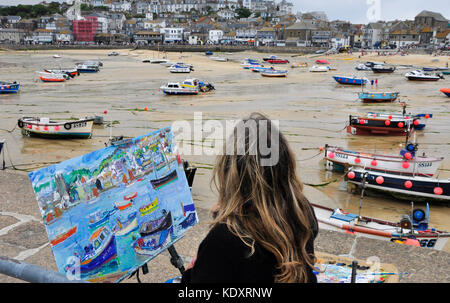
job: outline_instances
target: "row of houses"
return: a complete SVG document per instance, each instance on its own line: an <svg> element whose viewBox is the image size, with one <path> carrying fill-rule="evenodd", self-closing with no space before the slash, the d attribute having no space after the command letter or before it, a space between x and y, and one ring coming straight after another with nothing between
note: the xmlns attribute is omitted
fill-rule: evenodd
<svg viewBox="0 0 450 303"><path fill-rule="evenodd" d="M418 14L414 20L392 21L387 22L383 21L366 24L355 24L339 20L329 21L324 12L292 13L292 5L284 0L277 4L273 1L256 1L252 0L234 1L209 0L199 1L183 0L179 1L141 1L149 5L158 5L159 13L152 13L151 18L141 15L131 17L125 13L115 9L96 12L82 12L70 10L64 15L57 14L33 19L22 19L17 16L0 17L0 43L25 43L38 44L61 43L99 43L103 44L120 43L152 44L161 43L188 44L236 44L294 46L311 46L327 48L339 48L347 46L362 48L395 48L413 45L425 46L430 45L438 46L448 44L450 37L449 21L439 13L423 11ZM198 17L183 14L184 8L172 13L172 5L210 5L212 1L220 6L217 12ZM233 4L250 9L252 13L249 17L237 19L234 12L229 16L218 14L224 8L220 5L226 5L225 10ZM283 10L283 13L270 18L264 17L252 11L262 5L275 6L277 11ZM99 7L117 2L82 0L91 5ZM134 1L135 6L142 2ZM128 1L119 1L123 4Z"/></svg>

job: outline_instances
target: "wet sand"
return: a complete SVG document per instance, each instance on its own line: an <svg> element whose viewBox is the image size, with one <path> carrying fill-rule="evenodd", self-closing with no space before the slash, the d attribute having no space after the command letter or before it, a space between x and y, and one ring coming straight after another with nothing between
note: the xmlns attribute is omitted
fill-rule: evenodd
<svg viewBox="0 0 450 303"><path fill-rule="evenodd" d="M93 137L87 140L50 140L23 137L15 123L22 116L45 116L54 119L80 118L92 115L103 115L106 121L113 121L112 134L134 137L167 126L178 120L192 121L196 112L202 112L203 120L239 119L257 110L280 122L280 127L296 153L299 175L305 184L316 185L334 181L325 186L305 186L306 194L312 202L355 212L359 206L359 195L347 193L342 173L326 172L321 162L324 153L319 154L319 148L327 144L353 149L397 154L405 139L398 137L374 137L352 136L344 131L349 114L364 113L369 111L402 112L399 102L377 105L363 104L357 100L357 92L361 91L361 87L348 87L337 84L331 75L363 75L370 79L378 78L378 88L367 86L365 90L400 91L400 100L408 102L408 111L415 113L433 113L425 130L417 134L420 152L445 158L438 172L438 178L450 178L450 99L438 91L444 87L450 87L449 79L426 83L407 81L403 74L412 69L400 69L391 74L376 74L353 69L358 63L368 61L384 61L388 63L421 66L445 66L449 57L434 57L426 55L386 56L368 55L358 58L359 54L344 54L329 56L294 56L290 54L275 54L294 62L307 62L311 67L318 58L326 58L338 70L325 73L310 73L307 68L290 69L290 64L276 67L289 70L288 78L267 78L240 67L241 60L248 57L258 59L268 55L250 52L213 54L230 58L229 62L212 61L202 53L167 53L168 59L175 62L181 61L194 65L195 71L190 74L173 74L158 64L141 63L143 58L158 57L158 52L141 50L119 50L120 56L107 57L108 50L67 50L56 52L62 57L54 60L55 51L34 51L0 52L0 80L21 82L21 92L16 95L0 95L0 137L7 140L6 164L14 163L18 169L33 169L74 157L103 147L108 140L110 129L105 126L95 127ZM197 207L209 209L217 198L209 184L215 157L202 155L182 155L192 164L199 167L192 191ZM35 72L46 68L73 67L74 63L90 59L100 59L104 65L97 74L84 74L64 83L42 83ZM386 197L364 197L362 215L397 221L412 208L410 203ZM166 96L158 90L162 84L196 77L214 84L216 91L195 96ZM446 204L430 204L430 225L439 229L450 231L450 209ZM424 207L422 203L416 203L415 207ZM445 250L450 251L448 242ZM11 133L4 131L14 129Z"/></svg>

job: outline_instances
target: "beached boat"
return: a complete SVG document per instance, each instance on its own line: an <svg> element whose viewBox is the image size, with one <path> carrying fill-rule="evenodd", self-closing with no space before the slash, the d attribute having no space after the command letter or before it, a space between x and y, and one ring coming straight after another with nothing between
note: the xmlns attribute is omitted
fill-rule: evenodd
<svg viewBox="0 0 450 303"><path fill-rule="evenodd" d="M266 57L265 57L261 60L266 61L276 59L277 59L277 56L273 55L272 56Z"/></svg>
<svg viewBox="0 0 450 303"><path fill-rule="evenodd" d="M199 92L207 92L213 90L215 90L215 88L211 83L194 78L190 78L192 79L188 79L184 80L181 84L181 87L186 88L194 88L198 89Z"/></svg>
<svg viewBox="0 0 450 303"><path fill-rule="evenodd" d="M365 189L387 193L396 198L405 200L422 202L425 201L450 201L450 179L438 179L427 177L401 175L375 171L370 171L363 168L352 167L347 174L348 182L359 185L365 180Z"/></svg>
<svg viewBox="0 0 450 303"><path fill-rule="evenodd" d="M77 225L73 226L73 227L63 231L57 235L57 236L50 240L50 244L53 246L55 246L63 242L70 237L74 235L77 231Z"/></svg>
<svg viewBox="0 0 450 303"><path fill-rule="evenodd" d="M158 198L155 198L155 200L147 205L145 205L139 208L139 213L140 211L141 216L145 216L153 212L157 209L158 209L159 205Z"/></svg>
<svg viewBox="0 0 450 303"><path fill-rule="evenodd" d="M331 63L327 60L323 59L319 59L314 62L317 64L329 64Z"/></svg>
<svg viewBox="0 0 450 303"><path fill-rule="evenodd" d="M190 88L191 87L185 87L181 86L181 84L177 82L170 82L160 87L160 89L164 94L171 95L195 95L199 93L198 89L194 87Z"/></svg>
<svg viewBox="0 0 450 303"><path fill-rule="evenodd" d="M175 64L177 64L176 62L168 61L160 63L160 65L165 67L169 67Z"/></svg>
<svg viewBox="0 0 450 303"><path fill-rule="evenodd" d="M141 61L144 63L159 64L168 62L169 61L168 59L152 58L148 58Z"/></svg>
<svg viewBox="0 0 450 303"><path fill-rule="evenodd" d="M340 84L351 85L365 85L369 80L366 78L354 76L333 76L333 79Z"/></svg>
<svg viewBox="0 0 450 303"><path fill-rule="evenodd" d="M57 54L56 54L51 57L55 58L61 58L61 56Z"/></svg>
<svg viewBox="0 0 450 303"><path fill-rule="evenodd" d="M116 236L125 236L132 232L133 231L138 229L137 215L136 212L133 212L128 215L125 219L120 218L116 218L117 224L113 230Z"/></svg>
<svg viewBox="0 0 450 303"><path fill-rule="evenodd" d="M39 75L40 80L43 82L63 82L69 79L70 78L69 76L65 74L61 74L44 72L37 72Z"/></svg>
<svg viewBox="0 0 450 303"><path fill-rule="evenodd" d="M270 59L266 60L268 63L273 64L286 64L290 62L286 59L274 58L275 59Z"/></svg>
<svg viewBox="0 0 450 303"><path fill-rule="evenodd" d="M380 62L376 62L368 61L364 63L367 67L371 68L376 65L377 65L381 66L385 64L386 63Z"/></svg>
<svg viewBox="0 0 450 303"><path fill-rule="evenodd" d="M109 51L108 56L117 56L120 54L118 52L114 51L110 52Z"/></svg>
<svg viewBox="0 0 450 303"><path fill-rule="evenodd" d="M291 68L295 68L308 67L308 63L304 62L296 62L298 63L293 63L291 66Z"/></svg>
<svg viewBox="0 0 450 303"><path fill-rule="evenodd" d="M21 85L17 82L16 81L12 82L8 82L0 81L0 94L7 94L14 93L18 93L20 86Z"/></svg>
<svg viewBox="0 0 450 303"><path fill-rule="evenodd" d="M240 65L244 68L242 69L251 69L255 67L262 67L262 65L258 63L250 62L244 62Z"/></svg>
<svg viewBox="0 0 450 303"><path fill-rule="evenodd" d="M208 56L213 55L213 52L211 51L205 51L205 55Z"/></svg>
<svg viewBox="0 0 450 303"><path fill-rule="evenodd" d="M442 71L442 74L445 75L450 75L450 71Z"/></svg>
<svg viewBox="0 0 450 303"><path fill-rule="evenodd" d="M450 97L450 88L442 88L440 91L446 95L448 97Z"/></svg>
<svg viewBox="0 0 450 303"><path fill-rule="evenodd" d="M77 64L76 67L78 72L81 73L94 73L99 71L99 66L94 64L84 63L82 64Z"/></svg>
<svg viewBox="0 0 450 303"><path fill-rule="evenodd" d="M438 250L442 250L450 237L450 233L432 228L428 227L429 219L429 207L427 203L426 212L420 209L413 209L412 214L403 215L399 222L394 222L368 217L346 212L339 208L334 209L316 204L312 204L316 216L319 224L319 229L331 230L344 232L375 239L385 240L397 243L408 244L413 241L419 241L414 245Z"/></svg>
<svg viewBox="0 0 450 303"><path fill-rule="evenodd" d="M269 70L274 70L274 68L272 67L265 67L261 66L257 66L255 67L251 67L250 69L254 72L261 72Z"/></svg>
<svg viewBox="0 0 450 303"><path fill-rule="evenodd" d="M361 92L359 93L358 94L358 98L364 103L376 103L387 102L391 102L395 101L398 97L399 96L399 92Z"/></svg>
<svg viewBox="0 0 450 303"><path fill-rule="evenodd" d="M217 57L208 57L211 59L215 61L222 62L227 62L228 60L227 58L223 57L219 57L215 56Z"/></svg>
<svg viewBox="0 0 450 303"><path fill-rule="evenodd" d="M402 114L390 113L380 113L368 112L366 117L370 117L389 120L396 119L403 119L410 120L411 126L412 127L416 130L422 130L425 128L426 124L426 120L427 120L433 117L433 114L428 114L424 113L420 114L410 114L412 113L407 114L405 109ZM390 124L387 122L385 122L385 124Z"/></svg>
<svg viewBox="0 0 450 303"><path fill-rule="evenodd" d="M22 134L28 136L34 136L50 138L90 138L92 135L92 130L94 118L88 118L71 121L52 121L48 118L42 117L43 118L33 117L23 117L18 120L18 125L22 130Z"/></svg>
<svg viewBox="0 0 450 303"><path fill-rule="evenodd" d="M155 189L158 188L162 187L178 179L177 171L175 168L174 170L165 176L161 177L160 178L151 180L151 183Z"/></svg>
<svg viewBox="0 0 450 303"><path fill-rule="evenodd" d="M190 67L176 64L173 65L169 67L169 71L172 73L189 73L191 72L191 68Z"/></svg>
<svg viewBox="0 0 450 303"><path fill-rule="evenodd" d="M73 68L69 69L44 69L44 71L48 73L61 74L65 74L73 78L81 73L79 72L78 72L77 68Z"/></svg>
<svg viewBox="0 0 450 303"><path fill-rule="evenodd" d="M328 72L330 70L329 66L319 66L316 65L312 66L309 70L309 72Z"/></svg>
<svg viewBox="0 0 450 303"><path fill-rule="evenodd" d="M375 65L371 67L371 68L374 73L392 73L394 72L396 68L392 66L380 65Z"/></svg>
<svg viewBox="0 0 450 303"><path fill-rule="evenodd" d="M408 80L417 81L438 81L438 80L443 78L442 76L436 75L432 75L428 73L423 73L423 72L419 70L414 70L416 71L412 71L405 74L405 76Z"/></svg>
<svg viewBox="0 0 450 303"><path fill-rule="evenodd" d="M418 146L411 143L404 148L399 155L388 155L343 149L339 147L326 145L324 151L324 157L327 169L343 172L350 167L362 167L368 170L372 170L404 175L412 175L432 177L436 172L444 158L430 157L423 155L416 155ZM404 156L407 152L411 155L409 160Z"/></svg>
<svg viewBox="0 0 450 303"><path fill-rule="evenodd" d="M260 72L261 76L268 77L286 77L288 73L288 71L286 70L268 70L270 69L263 71Z"/></svg>
<svg viewBox="0 0 450 303"><path fill-rule="evenodd" d="M356 66L355 69L358 70L367 71L371 71L372 69L364 64L360 64Z"/></svg>
<svg viewBox="0 0 450 303"><path fill-rule="evenodd" d="M349 124L347 127L347 133L355 135L374 135L399 136L403 136L407 133L411 134L414 129L413 124L415 119L411 117L405 118L407 117L400 116L392 117L391 119L383 117L377 116L375 113L371 116L357 116L349 115Z"/></svg>
<svg viewBox="0 0 450 303"><path fill-rule="evenodd" d="M80 259L80 272L83 274L88 274L96 272L99 268L107 264L113 260L117 257L117 248L116 243L115 236L107 226L105 226L100 228L93 233L89 239L90 245L85 248L85 252L84 256Z"/></svg>

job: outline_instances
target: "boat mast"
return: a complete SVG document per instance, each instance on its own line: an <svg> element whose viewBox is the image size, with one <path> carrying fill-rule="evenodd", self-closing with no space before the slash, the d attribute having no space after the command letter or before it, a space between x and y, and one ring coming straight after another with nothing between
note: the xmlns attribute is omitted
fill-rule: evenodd
<svg viewBox="0 0 450 303"><path fill-rule="evenodd" d="M363 175L361 185L361 190L360 201L358 213L358 219L360 220L361 218L362 202L366 185L366 179L368 175L368 172L365 172Z"/></svg>

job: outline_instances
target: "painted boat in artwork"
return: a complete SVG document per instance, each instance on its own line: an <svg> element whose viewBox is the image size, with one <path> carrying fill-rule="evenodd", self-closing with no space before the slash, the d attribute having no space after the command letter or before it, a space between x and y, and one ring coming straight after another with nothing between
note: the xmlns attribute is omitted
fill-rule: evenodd
<svg viewBox="0 0 450 303"><path fill-rule="evenodd" d="M416 71L412 71L405 74L405 76L408 80L417 81L439 81L437 80L444 78L438 75L432 75L428 73L425 73L419 70L414 70Z"/></svg>
<svg viewBox="0 0 450 303"><path fill-rule="evenodd" d="M157 209L158 209L159 205L158 198L154 198L156 199L152 202L139 208L139 213L140 211L141 216L145 216L153 212Z"/></svg>
<svg viewBox="0 0 450 303"><path fill-rule="evenodd" d="M89 215L89 219L88 228L91 230L95 230L103 226L107 223L108 223L110 218L111 212L106 210L106 211L97 210Z"/></svg>
<svg viewBox="0 0 450 303"><path fill-rule="evenodd" d="M174 170L165 176L162 177L157 179L151 180L151 183L155 189L166 185L178 179L177 171L175 168Z"/></svg>
<svg viewBox="0 0 450 303"><path fill-rule="evenodd" d="M138 229L137 212L132 212L134 213L129 214L127 218L126 219L116 218L117 224L113 230L116 236L125 236L132 232L133 231Z"/></svg>
<svg viewBox="0 0 450 303"><path fill-rule="evenodd" d="M359 93L358 94L358 98L364 103L376 103L387 102L391 102L395 101L398 97L399 96L399 92L361 92Z"/></svg>
<svg viewBox="0 0 450 303"><path fill-rule="evenodd" d="M448 97L450 97L450 88L442 88L440 91L446 95Z"/></svg>
<svg viewBox="0 0 450 303"><path fill-rule="evenodd" d="M132 200L125 200L121 201L115 202L115 207L118 207L116 208L122 211L132 206L133 202Z"/></svg>
<svg viewBox="0 0 450 303"><path fill-rule="evenodd" d="M338 208L333 209L316 204L312 204L320 229L331 230L351 233L360 236L400 243L409 244L408 239L415 239L416 243L412 244L419 246L438 250L442 250L450 237L450 233L432 228L428 228L429 214L429 206L427 206L426 212L420 209L414 209L411 215L403 215L400 222L394 222L368 217L346 212Z"/></svg>
<svg viewBox="0 0 450 303"><path fill-rule="evenodd" d="M348 182L358 185L361 185L364 175L366 180L366 189L370 190L379 191L385 194L389 194L394 197L400 199L420 202L437 201L450 202L450 179L440 179L418 176L408 176L375 171L371 171L360 168L352 167L347 174Z"/></svg>
<svg viewBox="0 0 450 303"><path fill-rule="evenodd" d="M83 257L80 261L80 270L82 274L88 274L93 273L103 266L107 264L113 260L117 257L117 249L115 236L108 227L105 226L100 228L93 233L89 239L90 245L87 249L87 251Z"/></svg>
<svg viewBox="0 0 450 303"><path fill-rule="evenodd" d="M375 135L398 136L404 136L408 132L410 135L415 130L414 126L414 120L419 120L412 117L402 117L398 116L390 118L377 116L376 114L371 115L369 116L357 116L349 115L349 123L347 127L347 133L354 135Z"/></svg>
<svg viewBox="0 0 450 303"><path fill-rule="evenodd" d="M169 229L172 225L172 215L170 211L165 214L159 218L154 220L143 222L140 227L140 235L143 237L148 236L161 231Z"/></svg>
<svg viewBox="0 0 450 303"><path fill-rule="evenodd" d="M18 93L20 87L20 83L16 82L17 81L9 82L0 81L0 94L7 94Z"/></svg>
<svg viewBox="0 0 450 303"><path fill-rule="evenodd" d="M191 212L193 213L189 213L185 219L180 223L180 226L184 229L188 228L188 227L193 225L196 221L196 217L195 213Z"/></svg>
<svg viewBox="0 0 450 303"><path fill-rule="evenodd" d="M267 69L269 70L262 71L260 72L261 76L266 77L286 77L288 73L288 71L286 70L273 70Z"/></svg>
<svg viewBox="0 0 450 303"><path fill-rule="evenodd" d="M337 82L341 84L350 85L364 85L369 81L367 80L369 79L360 77L354 76L333 76L333 79Z"/></svg>
<svg viewBox="0 0 450 303"><path fill-rule="evenodd" d="M50 240L50 244L53 246L55 246L63 242L70 237L74 235L77 231L77 225L76 225L67 230L62 232L52 239Z"/></svg>
<svg viewBox="0 0 450 303"><path fill-rule="evenodd" d="M59 139L66 138L90 138L92 135L92 129L95 118L88 118L71 121L53 121L45 117L23 117L18 120L18 125L22 130L22 134L26 136L33 136L47 138L55 138Z"/></svg>
<svg viewBox="0 0 450 303"><path fill-rule="evenodd" d="M411 154L415 153L410 160L404 157L405 152L401 155L387 155L349 150L339 147L326 145L324 151L324 157L327 169L330 169L344 172L348 167L362 167L368 170L379 171L403 175L409 175L426 176L431 177L435 175L444 158L442 157L430 157L423 155L415 155L416 151L409 151L409 144L405 150Z"/></svg>

